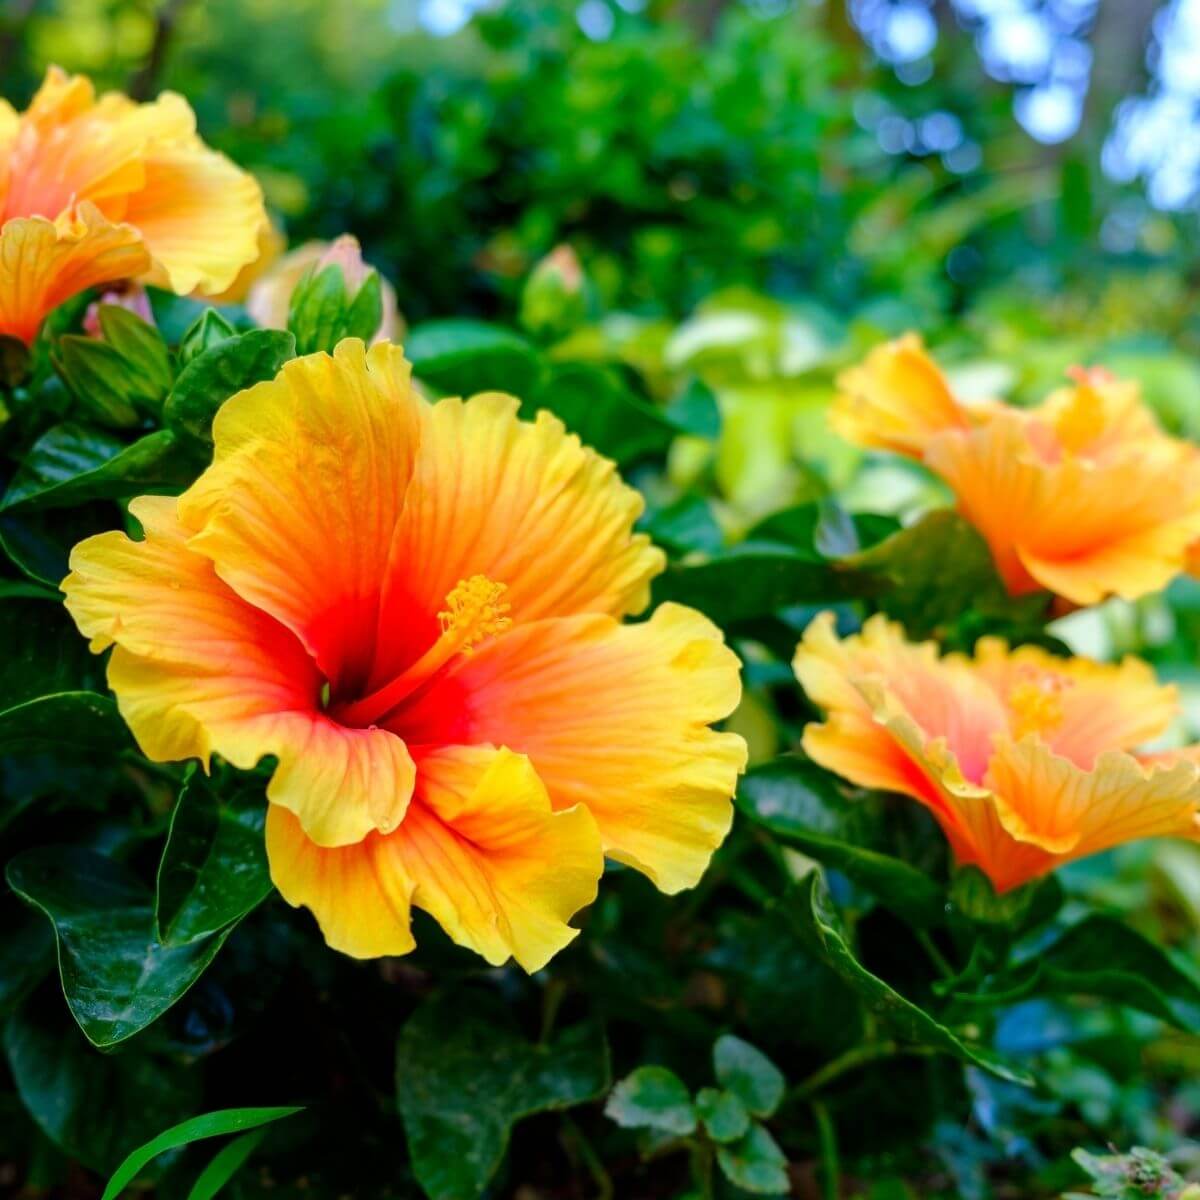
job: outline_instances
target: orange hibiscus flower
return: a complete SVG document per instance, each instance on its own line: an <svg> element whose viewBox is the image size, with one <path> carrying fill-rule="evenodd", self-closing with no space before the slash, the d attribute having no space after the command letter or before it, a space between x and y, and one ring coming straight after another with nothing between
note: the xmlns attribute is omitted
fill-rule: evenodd
<svg viewBox="0 0 1200 1200"><path fill-rule="evenodd" d="M0 333L30 343L51 309L87 287L137 276L180 293L218 293L258 254L258 235L266 220L260 189L254 179L205 146L196 135L194 114L182 97L166 92L152 103L138 104L114 92L97 98L89 80L51 68L28 109L21 115L0 99Z"/></svg>
<svg viewBox="0 0 1200 1200"><path fill-rule="evenodd" d="M1008 590L1016 595L1046 589L1076 605L1093 604L1113 594L1130 600L1162 588L1189 565L1189 547L1200 535L1200 449L1164 433L1141 401L1136 383L1119 381L1102 369L1075 371L1074 385L1056 392L1035 408L1019 409L997 403L967 406L958 401L914 334L875 349L862 364L844 373L830 419L835 431L862 446L889 450L922 461L954 490L960 511L985 537Z"/></svg>
<svg viewBox="0 0 1200 1200"><path fill-rule="evenodd" d="M359 957L410 951L409 906L427 909L454 939L496 964L511 956L533 971L575 936L566 920L595 896L603 852L639 870L667 893L695 884L731 822L731 796L747 753L741 737L708 728L740 700L739 663L717 629L696 611L665 603L646 622L624 626L620 617L644 609L663 555L631 528L643 505L613 469L544 411L533 424L517 420L517 400L496 393L429 404L415 393L401 350L347 339L334 352L291 361L277 377L229 399L216 417L214 464L180 498L142 497L130 506L146 532L142 542L108 532L76 546L64 587L70 612L97 652L113 646L108 679L146 756L161 761L218 755L245 769L271 755L267 844L273 878L286 900L313 910L330 945Z"/></svg>
<svg viewBox="0 0 1200 1200"><path fill-rule="evenodd" d="M900 628L879 615L868 620L860 634L839 639L830 612L811 623L795 655L794 669L809 698L826 711L826 721L806 726L802 746L814 761L859 786L903 793L926 805L942 828L959 863L978 865L1001 893L1039 876L1059 865L1137 838L1166 835L1200 838L1200 770L1189 751L1141 756L1131 751L1162 734L1177 711L1174 688L1159 685L1147 664L1129 658L1118 666L1055 657L1033 646L1010 649L998 639L981 639L974 656L940 655L934 643L908 643Z"/></svg>

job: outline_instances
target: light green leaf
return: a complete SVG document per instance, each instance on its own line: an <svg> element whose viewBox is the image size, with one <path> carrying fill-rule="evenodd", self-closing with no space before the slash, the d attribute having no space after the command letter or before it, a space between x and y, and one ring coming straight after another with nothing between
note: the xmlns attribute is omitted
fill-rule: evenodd
<svg viewBox="0 0 1200 1200"><path fill-rule="evenodd" d="M730 1142L739 1140L749 1128L750 1116L743 1102L732 1092L709 1087L700 1089L695 1100L695 1108L710 1138L717 1142Z"/></svg>
<svg viewBox="0 0 1200 1200"><path fill-rule="evenodd" d="M675 1073L664 1067L650 1065L637 1068L615 1086L605 1105L605 1114L622 1127L655 1129L674 1135L687 1135L695 1129L696 1117L687 1088Z"/></svg>
<svg viewBox="0 0 1200 1200"><path fill-rule="evenodd" d="M302 1107L239 1108L215 1111L191 1118L169 1128L128 1154L109 1180L100 1200L115 1200L149 1162L165 1151L188 1145L198 1140L250 1130L302 1111Z"/></svg>
<svg viewBox="0 0 1200 1200"><path fill-rule="evenodd" d="M713 1056L714 1068L717 1080L725 1089L738 1097L749 1111L756 1116L767 1117L774 1112L783 1098L785 1083L783 1075L767 1056L747 1042L732 1035L723 1035L714 1043Z"/></svg>
<svg viewBox="0 0 1200 1200"><path fill-rule="evenodd" d="M740 1141L717 1146L717 1159L722 1172L729 1181L745 1191L767 1195L786 1195L791 1189L786 1167L788 1161L770 1134L761 1124L754 1123Z"/></svg>

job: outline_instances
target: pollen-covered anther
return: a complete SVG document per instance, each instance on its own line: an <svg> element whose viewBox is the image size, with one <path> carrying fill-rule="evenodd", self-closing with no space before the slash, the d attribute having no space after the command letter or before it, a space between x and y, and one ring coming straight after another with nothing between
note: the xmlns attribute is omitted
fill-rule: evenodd
<svg viewBox="0 0 1200 1200"><path fill-rule="evenodd" d="M480 642L508 629L513 624L508 614L512 607L503 598L508 589L506 584L496 582L481 573L459 581L446 597L446 608L437 614L442 634L454 639L461 653L470 654Z"/></svg>
<svg viewBox="0 0 1200 1200"><path fill-rule="evenodd" d="M1047 674L1040 674L1020 680L1009 692L1007 702L1012 715L1012 734L1017 740L1031 733L1051 734L1062 725L1065 716L1061 695L1072 686L1072 681L1064 677Z"/></svg>

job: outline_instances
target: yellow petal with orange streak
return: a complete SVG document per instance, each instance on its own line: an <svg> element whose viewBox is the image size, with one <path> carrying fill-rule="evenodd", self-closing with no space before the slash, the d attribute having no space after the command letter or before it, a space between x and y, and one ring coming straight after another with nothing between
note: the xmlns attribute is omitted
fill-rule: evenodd
<svg viewBox="0 0 1200 1200"><path fill-rule="evenodd" d="M127 199L123 218L141 231L155 264L147 279L183 295L198 290L209 295L228 289L244 267L260 256L260 234L268 224L261 190L256 180L225 157L196 142L191 145L171 146L149 152L144 161L144 185Z"/></svg>
<svg viewBox="0 0 1200 1200"><path fill-rule="evenodd" d="M405 955L416 947L411 928L412 881L391 863L380 863L373 834L356 844L335 848L320 847L308 838L295 815L274 804L267 809L266 846L272 880L285 901L295 907L306 906L314 916L329 947L356 958Z"/></svg>
<svg viewBox="0 0 1200 1200"><path fill-rule="evenodd" d="M421 758L417 797L399 829L388 836L373 834L359 845L327 850L312 845L291 817L273 812L268 816L268 848L273 878L287 901L312 909L330 946L359 957L404 953L413 947L407 915L410 903L429 911L452 939L498 966L512 957L529 972L536 971L578 934L567 921L595 897L604 862L595 823L584 808L553 812L547 792L527 759L506 750L477 746L444 748Z"/></svg>
<svg viewBox="0 0 1200 1200"><path fill-rule="evenodd" d="M885 449L920 460L931 436L949 429L969 429L970 417L953 395L943 374L926 352L919 337L911 333L873 349L862 363L845 371L837 378L839 393L828 414L831 427L844 438L866 448Z"/></svg>
<svg viewBox="0 0 1200 1200"><path fill-rule="evenodd" d="M660 890L671 893L695 885L731 825L733 792L748 755L742 737L708 727L731 712L740 699L740 663L718 629L696 611L665 603L645 623L625 625L597 613L518 624L449 669L403 717L416 742L425 722L431 737L449 709L461 735L448 740L500 744L529 756L558 810L582 804L595 816L606 853L646 874Z"/></svg>
<svg viewBox="0 0 1200 1200"><path fill-rule="evenodd" d="M0 333L31 344L46 316L58 305L91 286L139 275L148 267L150 259L137 231L128 225L112 225L92 205L85 203L54 222L41 217L13 218L0 227Z"/></svg>
<svg viewBox="0 0 1200 1200"><path fill-rule="evenodd" d="M385 730L344 729L319 712L320 676L295 636L270 616L245 601L214 573L211 561L189 549L171 497L141 497L129 507L145 528L146 539L137 543L119 532L97 535L79 544L71 554L71 573L63 583L67 608L96 652L115 644L107 674L122 714L146 756L158 762L197 757L207 764L213 752L246 770L270 754L279 760L267 791L268 799L296 813L312 839L331 846L358 841L372 830L391 830L400 822L412 791L415 770L403 741Z"/></svg>
<svg viewBox="0 0 1200 1200"><path fill-rule="evenodd" d="M649 601L649 580L665 566L664 554L632 527L644 508L641 495L621 481L612 462L589 449L556 418L543 410L533 422L517 420L518 400L501 394L481 394L466 401L448 397L423 412L421 443L411 489L394 539L390 577L396 586L385 603L385 621L396 625L386 612L435 614L457 581L479 573L506 586L514 622L589 612L619 616L641 610ZM385 656L375 665L384 679L402 663ZM412 648L397 644L395 655L411 654ZM409 563L421 563L419 572L404 568Z"/></svg>
<svg viewBox="0 0 1200 1200"><path fill-rule="evenodd" d="M214 461L179 500L180 517L193 533L190 546L214 562L217 573L241 595L292 629L313 656L338 695L361 694L374 655L381 594L394 532L409 484L420 438L419 401L410 386L410 369L398 347L382 344L367 351L358 340L345 340L332 355L316 354L286 363L277 377L238 394L223 405L213 424ZM401 569L413 575L423 568L418 562L404 562Z"/></svg>

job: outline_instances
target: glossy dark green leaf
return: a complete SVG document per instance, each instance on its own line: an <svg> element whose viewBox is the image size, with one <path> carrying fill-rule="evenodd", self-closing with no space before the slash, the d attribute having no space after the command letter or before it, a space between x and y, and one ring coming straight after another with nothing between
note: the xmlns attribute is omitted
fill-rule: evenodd
<svg viewBox="0 0 1200 1200"><path fill-rule="evenodd" d="M208 1200L217 1195L245 1164L265 1138L269 1130L260 1128L241 1135L222 1147L206 1166L188 1193L187 1200Z"/></svg>
<svg viewBox="0 0 1200 1200"><path fill-rule="evenodd" d="M718 1083L738 1097L752 1114L762 1117L771 1116L783 1098L785 1083L783 1075L767 1056L749 1043L733 1035L724 1035L716 1040L713 1051L714 1070Z"/></svg>
<svg viewBox="0 0 1200 1200"><path fill-rule="evenodd" d="M851 580L832 563L792 551L748 549L716 556L703 563L671 566L653 582L653 603L673 601L696 607L719 625L769 616L791 605L838 601L853 593Z"/></svg>
<svg viewBox="0 0 1200 1200"><path fill-rule="evenodd" d="M172 432L163 429L129 443L106 431L70 423L53 427L33 445L6 491L0 507L6 510L26 510L74 505L87 500L123 498L141 493L177 490L189 484L201 465Z"/></svg>
<svg viewBox="0 0 1200 1200"><path fill-rule="evenodd" d="M128 745L128 738L111 697L91 690L103 686L102 664L87 649L87 645L56 600L13 598L0 600L0 642L7 650L0 658L0 753L39 751L113 751Z"/></svg>
<svg viewBox="0 0 1200 1200"><path fill-rule="evenodd" d="M809 856L842 872L906 919L924 928L945 921L946 894L930 877L902 860L870 848L871 835L864 804L846 799L830 774L796 756L786 755L751 769L740 782L735 800L740 811L773 833L800 847Z"/></svg>
<svg viewBox="0 0 1200 1200"><path fill-rule="evenodd" d="M901 530L868 549L842 561L855 574L863 592L868 593L881 610L902 623L911 637L927 637L954 627L970 609L983 616L1001 616L1022 625L1035 625L1045 612L1048 598L1043 594L1012 600L995 569L988 546L976 529L951 509L929 512L913 526Z"/></svg>
<svg viewBox="0 0 1200 1200"><path fill-rule="evenodd" d="M446 319L419 324L410 330L404 348L417 376L443 393L467 396L484 391L504 391L523 399L527 397L542 370L538 354L526 340L504 328L471 319Z"/></svg>
<svg viewBox="0 0 1200 1200"><path fill-rule="evenodd" d="M190 1118L172 1126L130 1152L113 1173L104 1190L101 1200L115 1200L122 1192L153 1159L168 1150L188 1145L199 1140L252 1130L302 1111L302 1107L287 1106L279 1107L237 1108L215 1111Z"/></svg>
<svg viewBox="0 0 1200 1200"><path fill-rule="evenodd" d="M585 364L566 364L553 367L532 392L523 398L522 412L530 418L542 408L554 414L588 446L621 464L664 453L678 432L662 411L632 393L616 374L605 369Z"/></svg>
<svg viewBox="0 0 1200 1200"><path fill-rule="evenodd" d="M217 410L230 396L255 384L275 377L285 362L295 356L294 337L287 331L259 329L239 334L217 343L191 359L178 376L162 411L168 428L204 443L211 443L211 424Z"/></svg>
<svg viewBox="0 0 1200 1200"><path fill-rule="evenodd" d="M83 538L111 528L113 524L113 511L110 503L97 501L66 509L39 511L0 512L0 549L21 574L56 591L67 573L70 551Z"/></svg>
<svg viewBox="0 0 1200 1200"><path fill-rule="evenodd" d="M202 772L193 771L180 791L158 870L155 909L158 935L163 945L178 945L196 941L241 919L268 895L272 888L264 841L265 804L260 789L239 789L220 799Z"/></svg>
<svg viewBox="0 0 1200 1200"><path fill-rule="evenodd" d="M7 915L0 927L0 1018L7 1017L54 966L54 937L46 922L24 908L19 908L18 915ZM6 902L6 915L9 906L18 907L12 900Z"/></svg>
<svg viewBox="0 0 1200 1200"><path fill-rule="evenodd" d="M676 555L695 553L714 554L722 548L724 537L710 506L704 498L695 494L688 494L669 505L649 511L639 520L637 528L647 533L656 544Z"/></svg>
<svg viewBox="0 0 1200 1200"><path fill-rule="evenodd" d="M149 890L119 864L90 850L74 846L50 846L25 851L10 861L5 874L11 889L26 902L41 910L52 924L57 939L59 971L68 1006L87 1038L98 1047L111 1046L130 1037L165 1013L197 979L225 941L229 929L181 946L163 946L156 937L153 900Z"/></svg>
<svg viewBox="0 0 1200 1200"><path fill-rule="evenodd" d="M431 996L406 1023L397 1045L397 1100L404 1123L414 1173L430 1200L477 1200L502 1161L512 1126L524 1116L546 1110L567 1108L602 1095L609 1087L608 1052L602 1029L589 1023L571 1027L547 1044L530 1043L514 1028L508 1007L492 994L472 989Z"/></svg>
<svg viewBox="0 0 1200 1200"><path fill-rule="evenodd" d="M1191 1033L1200 1032L1200 980L1173 961L1164 950L1128 926L1108 916L1093 914L1069 929L1057 940L1037 953L1041 968L1039 991L1054 994L1074 994L1094 996L1147 1012Z"/></svg>
<svg viewBox="0 0 1200 1200"><path fill-rule="evenodd" d="M863 999L869 1011L900 1040L932 1048L1012 1082L1030 1085L1033 1081L1027 1073L1003 1060L989 1048L969 1041L942 1024L865 967L856 957L847 942L818 873L814 871L790 891L781 904L799 936L825 960Z"/></svg>
<svg viewBox="0 0 1200 1200"><path fill-rule="evenodd" d="M754 1123L740 1140L730 1144L717 1145L717 1160L722 1172L729 1181L743 1190L757 1194L781 1196L790 1193L790 1184L786 1168L787 1160L772 1136L762 1125Z"/></svg>
<svg viewBox="0 0 1200 1200"><path fill-rule="evenodd" d="M708 1087L700 1089L695 1098L695 1109L709 1137L718 1142L732 1142L742 1138L750 1126L750 1115L742 1101L731 1091Z"/></svg>
<svg viewBox="0 0 1200 1200"><path fill-rule="evenodd" d="M40 992L25 1002L3 1027L4 1048L21 1102L42 1131L65 1152L96 1171L110 1171L131 1145L153 1136L163 1123L181 1119L195 1106L200 1080L193 1066L162 1060L134 1050L104 1054L89 1046L58 1002L47 1004Z"/></svg>
<svg viewBox="0 0 1200 1200"><path fill-rule="evenodd" d="M621 1127L652 1129L675 1135L687 1135L695 1129L697 1118L688 1089L675 1073L663 1066L647 1065L636 1069L616 1084L609 1096L605 1106L605 1114Z"/></svg>

